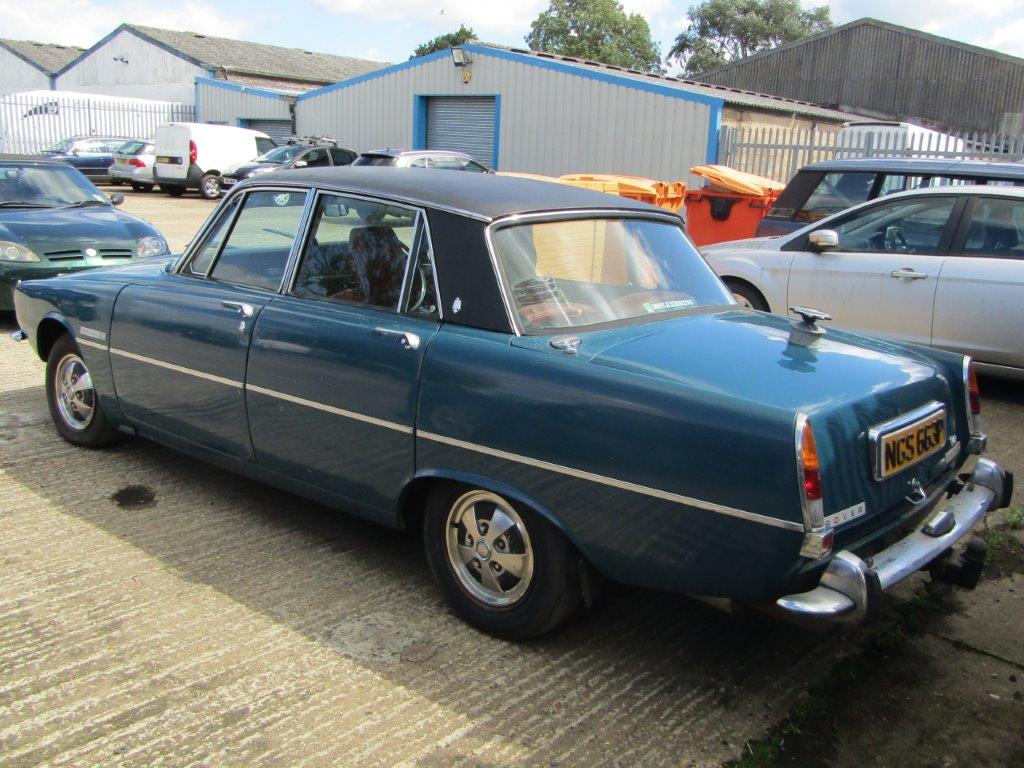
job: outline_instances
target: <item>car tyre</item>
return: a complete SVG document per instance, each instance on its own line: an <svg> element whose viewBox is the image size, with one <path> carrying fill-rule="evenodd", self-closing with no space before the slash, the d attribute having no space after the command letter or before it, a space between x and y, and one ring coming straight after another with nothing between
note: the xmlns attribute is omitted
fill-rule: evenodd
<svg viewBox="0 0 1024 768"><path fill-rule="evenodd" d="M218 174L208 173L201 177L199 190L202 197L206 199L213 200L218 199L221 194L220 180Z"/></svg>
<svg viewBox="0 0 1024 768"><path fill-rule="evenodd" d="M579 556L561 532L536 512L485 489L456 484L445 484L435 488L428 499L424 519L424 543L430 567L453 611L469 623L490 634L509 639L523 639L543 635L562 623L578 608L582 598Z"/></svg>
<svg viewBox="0 0 1024 768"><path fill-rule="evenodd" d="M745 283L727 279L724 282L739 303L744 306L753 309L766 312L770 310L767 302L763 295L755 288Z"/></svg>
<svg viewBox="0 0 1024 768"><path fill-rule="evenodd" d="M161 190L172 197L180 197L184 195L186 187L178 185L161 185Z"/></svg>
<svg viewBox="0 0 1024 768"><path fill-rule="evenodd" d="M108 183L113 186L120 186L124 184L124 181L121 179L114 179L112 178L108 180Z"/></svg>
<svg viewBox="0 0 1024 768"><path fill-rule="evenodd" d="M136 192L146 192L151 190L152 188L151 186L144 184L132 182L131 185L132 190Z"/></svg>
<svg viewBox="0 0 1024 768"><path fill-rule="evenodd" d="M101 407L96 391L92 385L90 373L78 347L70 335L65 334L56 341L50 351L46 368L46 391L50 414L59 434L67 441L77 446L98 447L118 442L125 436L111 425Z"/></svg>

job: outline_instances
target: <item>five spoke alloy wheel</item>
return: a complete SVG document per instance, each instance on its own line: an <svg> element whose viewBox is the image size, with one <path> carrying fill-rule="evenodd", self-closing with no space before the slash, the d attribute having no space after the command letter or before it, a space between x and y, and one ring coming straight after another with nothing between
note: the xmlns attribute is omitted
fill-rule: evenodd
<svg viewBox="0 0 1024 768"><path fill-rule="evenodd" d="M96 405L96 397L89 372L83 360L75 352L68 352L57 362L54 385L56 396L56 411L66 426L75 431L84 431L93 421Z"/></svg>
<svg viewBox="0 0 1024 768"><path fill-rule="evenodd" d="M472 490L458 498L448 514L446 545L449 562L458 582L472 596L488 607L499 608L511 606L520 600L531 586L534 570L534 552L526 525L514 508L498 495L482 490Z"/></svg>

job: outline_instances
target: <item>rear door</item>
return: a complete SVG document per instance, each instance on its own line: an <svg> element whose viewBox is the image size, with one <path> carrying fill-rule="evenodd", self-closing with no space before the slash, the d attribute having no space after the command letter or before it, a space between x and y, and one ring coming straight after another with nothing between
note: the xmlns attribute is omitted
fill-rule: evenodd
<svg viewBox="0 0 1024 768"><path fill-rule="evenodd" d="M839 248L822 253L802 249L795 256L790 268L788 304L820 308L832 314L836 326L928 345L931 341L932 313L938 278L962 203L956 195L922 195L880 201L829 223L839 236Z"/></svg>
<svg viewBox="0 0 1024 768"><path fill-rule="evenodd" d="M427 346L440 324L427 230L420 210L322 192L317 202L291 290L265 307L256 324L246 379L249 421L257 462L328 493L358 501L370 515L385 519L394 514L400 491L414 472L414 430L420 371Z"/></svg>
<svg viewBox="0 0 1024 768"><path fill-rule="evenodd" d="M1024 199L1017 197L999 197L994 189L992 196L972 197L969 201L955 242L940 274L934 312L933 344L938 347L965 352L981 362L1024 369Z"/></svg>
<svg viewBox="0 0 1024 768"><path fill-rule="evenodd" d="M115 305L110 336L111 363L118 399L128 419L140 428L185 441L237 459L251 460L253 455L245 409L244 383L250 338L260 313L280 288L304 210L306 191L255 190L228 205L180 273L167 273L151 284L128 285L120 294Z"/></svg>
<svg viewBox="0 0 1024 768"><path fill-rule="evenodd" d="M165 125L157 128L156 134L155 149L154 173L155 177L179 181L186 181L190 162L190 134L187 126L179 125Z"/></svg>

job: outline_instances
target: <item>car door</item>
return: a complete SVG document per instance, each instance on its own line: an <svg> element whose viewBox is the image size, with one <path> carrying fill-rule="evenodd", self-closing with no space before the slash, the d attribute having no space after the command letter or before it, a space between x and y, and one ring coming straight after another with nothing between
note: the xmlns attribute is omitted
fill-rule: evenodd
<svg viewBox="0 0 1024 768"><path fill-rule="evenodd" d="M439 325L439 312L424 214L414 208L320 192L290 290L262 310L255 327L246 380L249 421L257 462L332 495L358 501L365 514L387 520L394 513L399 493L414 471L414 429L420 371L425 351Z"/></svg>
<svg viewBox="0 0 1024 768"><path fill-rule="evenodd" d="M120 293L115 304L110 334L111 365L118 398L126 417L139 428L186 441L237 459L251 460L253 456L245 410L244 379L251 332L260 312L279 290L303 214L306 191L253 190L228 202L179 272L168 271L153 282L129 285Z"/></svg>
<svg viewBox="0 0 1024 768"><path fill-rule="evenodd" d="M333 165L340 166L349 165L353 163L358 156L355 152L345 149L334 147L328 149Z"/></svg>
<svg viewBox="0 0 1024 768"><path fill-rule="evenodd" d="M787 304L820 308L832 314L836 326L927 345L931 342L932 314L939 273L958 218L961 202L957 196L928 194L885 199L829 221L827 228L835 230L838 236L838 248L822 252L806 250L806 234L790 266Z"/></svg>
<svg viewBox="0 0 1024 768"><path fill-rule="evenodd" d="M326 149L327 148L319 147L308 150L299 158L305 165L299 167L319 167L330 166L331 162Z"/></svg>
<svg viewBox="0 0 1024 768"><path fill-rule="evenodd" d="M994 189L992 196L977 196L970 199L954 244L942 267L936 296L933 327L933 346L964 352L981 362L1024 369L1024 197L999 197Z"/></svg>
<svg viewBox="0 0 1024 768"><path fill-rule="evenodd" d="M98 139L89 139L77 143L73 151L73 157L71 161L82 173L91 178L106 175L112 159L112 152L108 150L106 141Z"/></svg>

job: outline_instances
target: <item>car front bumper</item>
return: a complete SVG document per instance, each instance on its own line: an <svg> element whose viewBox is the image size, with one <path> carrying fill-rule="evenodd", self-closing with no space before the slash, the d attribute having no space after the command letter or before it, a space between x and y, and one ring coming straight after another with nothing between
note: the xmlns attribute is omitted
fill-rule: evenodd
<svg viewBox="0 0 1024 768"><path fill-rule="evenodd" d="M783 596L776 601L777 607L787 614L799 617L855 623L865 621L875 615L883 599L882 592L918 571L933 566L947 556L953 546L966 536L987 512L1007 506L1012 489L1012 476L991 460L979 459L972 473L958 493L938 506L913 532L871 557L862 559L849 550L838 551L823 573L818 586L807 592Z"/></svg>

